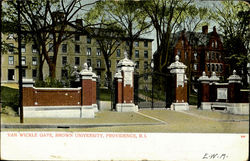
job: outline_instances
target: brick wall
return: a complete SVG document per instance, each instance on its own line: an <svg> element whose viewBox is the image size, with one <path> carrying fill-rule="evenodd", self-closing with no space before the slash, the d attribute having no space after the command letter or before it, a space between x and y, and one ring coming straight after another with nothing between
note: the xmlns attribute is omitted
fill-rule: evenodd
<svg viewBox="0 0 250 161"><path fill-rule="evenodd" d="M27 87L23 88L23 106L74 106L81 105L81 88L74 88L76 89L70 88L40 88Z"/></svg>

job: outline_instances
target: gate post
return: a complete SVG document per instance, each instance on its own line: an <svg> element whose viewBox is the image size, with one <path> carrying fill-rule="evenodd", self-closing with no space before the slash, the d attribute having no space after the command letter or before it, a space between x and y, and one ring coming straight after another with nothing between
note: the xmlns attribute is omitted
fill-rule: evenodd
<svg viewBox="0 0 250 161"><path fill-rule="evenodd" d="M134 70L135 64L133 61L129 60L126 52L124 53L125 57L125 58L120 61L119 62L117 65L117 71L115 75L116 80L117 82L117 86L114 88L117 88L117 94L116 92L117 98L116 111L121 112L133 112L138 111L138 105L137 107L134 103Z"/></svg>
<svg viewBox="0 0 250 161"><path fill-rule="evenodd" d="M241 82L242 78L238 75L236 74L236 70L233 70L233 75L232 75L228 78L229 82L229 102L232 103L239 103L240 101L240 99L241 95L240 97Z"/></svg>
<svg viewBox="0 0 250 161"><path fill-rule="evenodd" d="M176 55L175 60L175 62L171 64L168 68L169 70L170 68L170 73L174 74L174 85L175 90L174 101L171 106L171 109L176 110L189 110L189 105L187 102L187 79L185 73L185 69L188 67L181 62L179 62L179 57L180 56Z"/></svg>
<svg viewBox="0 0 250 161"><path fill-rule="evenodd" d="M93 83L93 77L92 79L93 74L91 69L91 67L89 71L87 63L84 63L84 69L80 72L81 80L81 89L82 87L81 96L81 118L94 118L95 114L94 113L95 111L93 105L93 100L92 102L93 96L93 92L97 92L92 89Z"/></svg>
<svg viewBox="0 0 250 161"><path fill-rule="evenodd" d="M200 109L208 109L210 110L211 109L210 96L209 98L210 94L210 87L209 82L210 84L210 78L205 74L207 73L203 72L201 77L198 79L199 83L198 96L198 105Z"/></svg>

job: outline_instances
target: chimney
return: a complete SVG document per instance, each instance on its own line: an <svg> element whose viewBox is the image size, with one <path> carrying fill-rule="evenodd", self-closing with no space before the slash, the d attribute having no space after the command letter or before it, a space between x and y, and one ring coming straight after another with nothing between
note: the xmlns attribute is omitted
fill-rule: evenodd
<svg viewBox="0 0 250 161"><path fill-rule="evenodd" d="M208 25L204 25L206 26L202 26L202 32L203 34L207 34L208 32Z"/></svg>

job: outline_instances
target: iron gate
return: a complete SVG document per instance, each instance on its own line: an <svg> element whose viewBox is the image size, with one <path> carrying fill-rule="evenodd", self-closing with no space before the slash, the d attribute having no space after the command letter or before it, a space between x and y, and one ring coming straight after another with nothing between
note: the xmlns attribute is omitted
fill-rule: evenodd
<svg viewBox="0 0 250 161"><path fill-rule="evenodd" d="M157 108L169 108L172 103L174 93L173 82L173 76L169 74L160 73L156 72L152 72L148 73L145 73L140 75L136 74L134 76L134 100L135 104L137 104L139 108L152 108L150 109Z"/></svg>

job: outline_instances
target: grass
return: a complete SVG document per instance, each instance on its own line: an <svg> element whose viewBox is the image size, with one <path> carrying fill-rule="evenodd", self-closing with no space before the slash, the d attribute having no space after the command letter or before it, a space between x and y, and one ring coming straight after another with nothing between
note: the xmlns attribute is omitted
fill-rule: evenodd
<svg viewBox="0 0 250 161"><path fill-rule="evenodd" d="M1 98L2 102L3 112L5 112L5 107L8 106L12 108L13 110L17 112L18 108L18 102L19 104L18 95L18 89L8 87L4 86L1 86Z"/></svg>
<svg viewBox="0 0 250 161"><path fill-rule="evenodd" d="M192 105L197 105L198 104L198 100L197 95L191 94L189 96L189 104Z"/></svg>
<svg viewBox="0 0 250 161"><path fill-rule="evenodd" d="M100 95L100 100L103 101L111 101L111 89L101 88L99 89Z"/></svg>

